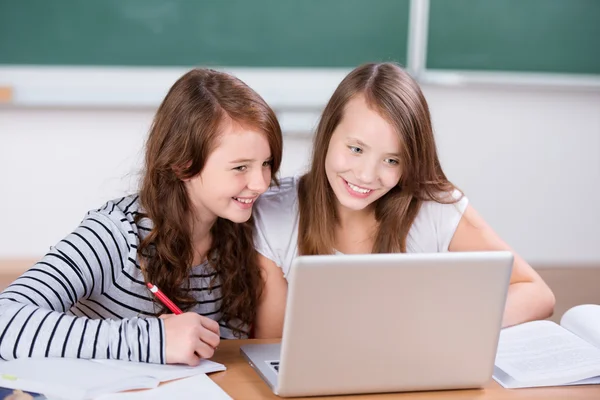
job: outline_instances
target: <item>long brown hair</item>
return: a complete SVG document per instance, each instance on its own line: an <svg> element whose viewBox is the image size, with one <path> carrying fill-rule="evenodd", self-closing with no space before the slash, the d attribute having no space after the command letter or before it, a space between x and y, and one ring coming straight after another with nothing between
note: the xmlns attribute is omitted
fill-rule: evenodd
<svg viewBox="0 0 600 400"><path fill-rule="evenodd" d="M396 129L401 141L401 176L399 184L378 200L375 206L375 216L378 226L372 253L406 252L406 240L410 228L423 201L430 200L446 203L456 201L448 195L454 188L443 173L437 154L428 105L417 83L404 70L394 63L370 64L360 65L342 80L324 110L315 134L311 167L308 173L301 178L299 186L299 208L300 212L299 235L299 254L309 255L333 253L335 245L335 227L338 220L335 204L335 195L328 181L325 169L325 161L330 141L334 131L343 118L346 105L353 97L363 95L369 107L376 111Z"/></svg>
<svg viewBox="0 0 600 400"><path fill-rule="evenodd" d="M140 190L140 201L144 214L138 215L138 221L147 216L153 223L152 231L141 241L138 250L146 281L152 282L185 311L196 304L196 300L183 288L189 281L194 256L192 244L190 219L193 212L183 181L201 173L208 157L217 144L223 121L230 119L244 126L264 133L269 143L272 159L272 178L276 176L282 157L282 138L281 129L274 112L259 95L240 80L228 74L208 69L194 69L182 76L171 88L157 111L146 143L145 168ZM248 326L253 323L263 283L253 242L253 221L238 224L218 217L211 229L212 245L207 254L208 260L217 273L221 284L223 321L239 336L246 332L239 326L239 322Z"/></svg>

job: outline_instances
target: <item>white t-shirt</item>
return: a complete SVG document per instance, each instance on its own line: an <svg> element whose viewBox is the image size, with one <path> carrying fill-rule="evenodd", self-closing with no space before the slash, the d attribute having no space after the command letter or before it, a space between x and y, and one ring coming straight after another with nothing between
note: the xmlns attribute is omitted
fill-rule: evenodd
<svg viewBox="0 0 600 400"><path fill-rule="evenodd" d="M274 262L282 269L285 277L287 278L292 262L298 253L298 232L299 220L298 197L297 190L300 176L281 179L279 187L272 187L255 202L253 213L256 227L254 240L257 251ZM458 202L451 204L443 204L432 201L424 201L409 231L406 245L408 253L429 253L446 252L460 220L468 204L468 199L464 195ZM460 192L456 191L451 195L456 198L460 197Z"/></svg>

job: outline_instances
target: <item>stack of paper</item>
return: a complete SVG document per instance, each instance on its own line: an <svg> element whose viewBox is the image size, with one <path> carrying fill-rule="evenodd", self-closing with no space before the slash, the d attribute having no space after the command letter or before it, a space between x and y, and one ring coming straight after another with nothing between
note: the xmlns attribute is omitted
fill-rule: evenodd
<svg viewBox="0 0 600 400"><path fill-rule="evenodd" d="M102 395L128 390L156 388L161 382L194 376L204 376L207 380L212 382L205 374L209 372L222 371L226 369L224 365L207 360L203 360L198 367L193 367L173 365L161 365L108 360L88 360L61 358L22 358L15 360L0 362L0 386L8 388L25 390L44 394L49 398L58 398L66 400L78 400L95 398Z"/></svg>

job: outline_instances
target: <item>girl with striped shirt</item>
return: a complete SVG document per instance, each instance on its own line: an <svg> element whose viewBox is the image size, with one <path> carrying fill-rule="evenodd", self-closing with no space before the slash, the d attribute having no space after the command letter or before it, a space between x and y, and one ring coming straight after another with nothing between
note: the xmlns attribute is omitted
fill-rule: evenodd
<svg viewBox="0 0 600 400"><path fill-rule="evenodd" d="M174 84L157 111L146 143L145 168L138 194L107 202L104 206L89 212L78 227L50 250L46 255L0 294L0 359L6 360L21 357L55 357L104 358L156 363L183 363L195 366L201 358L211 357L221 338L247 337L254 320L263 282L253 243L253 224L250 220L254 201L269 187L280 165L282 150L281 130L273 111L258 94L238 79L217 71L196 69L187 73ZM171 316L146 288L147 281L155 284L185 312Z"/></svg>

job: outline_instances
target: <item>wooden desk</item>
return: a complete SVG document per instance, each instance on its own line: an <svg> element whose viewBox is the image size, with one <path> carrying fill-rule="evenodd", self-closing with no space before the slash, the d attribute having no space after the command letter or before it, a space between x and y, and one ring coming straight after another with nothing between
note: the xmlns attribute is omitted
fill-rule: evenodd
<svg viewBox="0 0 600 400"><path fill-rule="evenodd" d="M491 400L532 399L548 400L553 399L600 399L600 386L596 385L573 387L562 387L509 390L503 388L493 380L482 390L465 390L430 392L422 392L400 393L323 397L312 397L308 399L346 400L389 399L466 399ZM212 360L227 365L227 371L209 374L212 379L234 399L252 400L257 399L282 399L273 394L271 390L250 366L240 353L239 349L242 344L253 343L275 343L277 340L223 340Z"/></svg>

